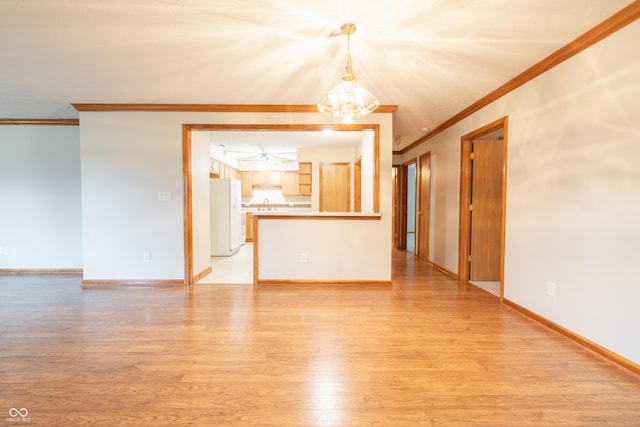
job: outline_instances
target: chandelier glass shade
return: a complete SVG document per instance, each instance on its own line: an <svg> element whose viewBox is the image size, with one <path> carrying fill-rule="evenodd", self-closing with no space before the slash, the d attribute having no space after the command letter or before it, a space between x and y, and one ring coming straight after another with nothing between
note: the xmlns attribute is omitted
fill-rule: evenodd
<svg viewBox="0 0 640 427"><path fill-rule="evenodd" d="M331 90L317 106L319 111L330 114L344 122L351 122L358 119L362 116L371 113L379 106L379 102L375 96L358 84L351 67L350 40L350 35L354 33L356 28L355 24L349 23L342 25L340 29L342 33L347 35L347 62L345 68L346 73L343 77L341 83Z"/></svg>

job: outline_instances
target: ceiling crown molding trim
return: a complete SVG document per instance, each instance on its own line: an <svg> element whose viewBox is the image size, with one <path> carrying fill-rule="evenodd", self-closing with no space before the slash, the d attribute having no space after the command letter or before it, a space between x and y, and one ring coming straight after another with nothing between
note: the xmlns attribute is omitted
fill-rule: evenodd
<svg viewBox="0 0 640 427"><path fill-rule="evenodd" d="M433 129L404 148L393 152L393 154L403 154L467 117L528 82L565 61L640 18L640 1L635 1L582 35L523 72L514 78Z"/></svg>
<svg viewBox="0 0 640 427"><path fill-rule="evenodd" d="M109 103L104 104L96 103L74 103L70 104L79 112L102 112L125 111L148 112L227 112L250 113L318 113L317 105L273 104L143 104ZM381 105L372 113L392 113L396 111L398 107L397 105Z"/></svg>
<svg viewBox="0 0 640 427"><path fill-rule="evenodd" d="M79 119L26 119L22 118L14 119L4 118L0 118L0 125L38 125L71 126L79 126Z"/></svg>

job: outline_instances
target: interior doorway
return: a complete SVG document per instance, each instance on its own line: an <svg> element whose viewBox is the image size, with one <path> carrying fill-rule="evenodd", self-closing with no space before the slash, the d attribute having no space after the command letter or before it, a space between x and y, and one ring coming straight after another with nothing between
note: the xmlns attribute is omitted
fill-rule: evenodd
<svg viewBox="0 0 640 427"><path fill-rule="evenodd" d="M406 171L406 250L411 252L416 253L416 203L417 164L415 160L405 165Z"/></svg>
<svg viewBox="0 0 640 427"><path fill-rule="evenodd" d="M502 299L504 295L504 245L507 143L507 118L504 117L462 137L461 158L460 226L459 255L459 278L463 281L469 281L498 296Z"/></svg>
<svg viewBox="0 0 640 427"><path fill-rule="evenodd" d="M283 132L288 133L303 132L323 138L321 146L325 146L328 135L338 144L345 144L342 136L357 132L361 138L368 132L372 133L370 154L362 160L362 178L360 182L363 183L365 164L368 168L367 179L369 192L365 203L364 194L361 190L362 209L376 213L380 213L380 124L337 124L333 125L315 124L182 124L182 153L184 188L183 213L184 227L184 284L191 285L203 279L213 271L209 247L210 225L209 204L201 195L206 193L210 180L210 169L208 144L204 145L202 139L197 136L206 132L223 132L240 133L244 132L271 133ZM329 129L335 131L335 135L326 133ZM254 269L258 262L254 259L253 263Z"/></svg>

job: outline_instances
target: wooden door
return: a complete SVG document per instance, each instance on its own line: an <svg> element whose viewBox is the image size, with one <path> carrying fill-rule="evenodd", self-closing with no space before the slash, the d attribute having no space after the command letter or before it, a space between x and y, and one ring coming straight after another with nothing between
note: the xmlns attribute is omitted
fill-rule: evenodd
<svg viewBox="0 0 640 427"><path fill-rule="evenodd" d="M400 187L400 176L402 167L400 166L394 165L392 169L392 201L393 205L392 214L392 234L393 246L396 250L400 248L400 240L399 238L400 234L399 230L402 228L400 219L402 218L401 210L400 197L401 192Z"/></svg>
<svg viewBox="0 0 640 427"><path fill-rule="evenodd" d="M501 256L501 226L503 175L503 140L473 140L473 147L471 201L471 253L470 280L485 281L495 281L500 280Z"/></svg>
<svg viewBox="0 0 640 427"><path fill-rule="evenodd" d="M319 204L321 212L350 212L350 175L351 163L320 163L320 202Z"/></svg>
<svg viewBox="0 0 640 427"><path fill-rule="evenodd" d="M418 203L417 216L417 230L416 253L417 258L428 263L429 251L430 204L431 168L431 153L429 152L420 156L418 165L417 192Z"/></svg>

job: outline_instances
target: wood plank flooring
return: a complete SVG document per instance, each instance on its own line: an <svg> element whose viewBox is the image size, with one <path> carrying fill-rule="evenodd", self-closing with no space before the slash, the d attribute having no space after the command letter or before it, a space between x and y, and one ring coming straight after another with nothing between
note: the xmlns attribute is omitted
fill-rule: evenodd
<svg viewBox="0 0 640 427"><path fill-rule="evenodd" d="M0 277L0 425L72 426L605 426L640 426L640 378L499 303L496 297L474 286L457 282L414 260L411 253L395 252L393 286L296 286L196 285L192 289L125 287L81 289L81 277L46 275ZM9 416L11 408L29 410L27 419Z"/></svg>

